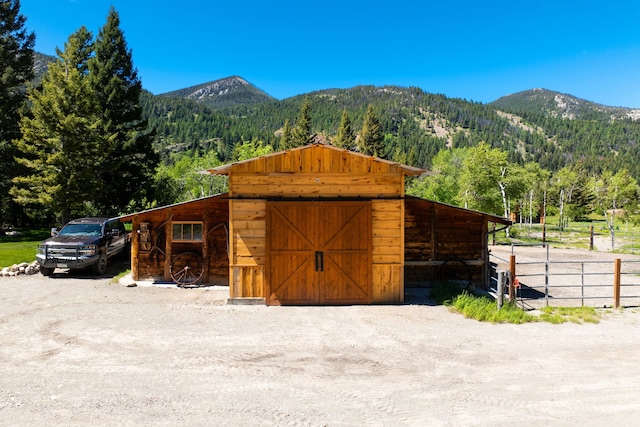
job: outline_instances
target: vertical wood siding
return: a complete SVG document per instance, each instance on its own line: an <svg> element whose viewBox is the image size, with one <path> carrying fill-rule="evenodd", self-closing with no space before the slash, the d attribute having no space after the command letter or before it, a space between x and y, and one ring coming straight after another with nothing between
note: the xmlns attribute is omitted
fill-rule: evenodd
<svg viewBox="0 0 640 427"><path fill-rule="evenodd" d="M264 297L264 266L266 262L266 200L229 200L230 220L230 259L229 273L232 279L232 285L230 292L230 298Z"/></svg>
<svg viewBox="0 0 640 427"><path fill-rule="evenodd" d="M374 303L404 303L404 200L373 200L372 205L372 298Z"/></svg>

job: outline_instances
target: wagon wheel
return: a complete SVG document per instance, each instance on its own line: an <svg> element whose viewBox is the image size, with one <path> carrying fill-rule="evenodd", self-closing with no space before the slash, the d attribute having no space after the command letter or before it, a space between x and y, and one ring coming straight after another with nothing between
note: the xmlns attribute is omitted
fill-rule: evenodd
<svg viewBox="0 0 640 427"><path fill-rule="evenodd" d="M202 256L194 252L184 252L175 257L170 267L170 274L175 283L179 286L184 287L194 287L198 286L197 283L202 277L204 272L204 262Z"/></svg>
<svg viewBox="0 0 640 427"><path fill-rule="evenodd" d="M470 267L462 260L456 258L452 258L445 261L440 267L439 273L441 281L444 283L460 287L464 290L468 289L472 283L472 273Z"/></svg>

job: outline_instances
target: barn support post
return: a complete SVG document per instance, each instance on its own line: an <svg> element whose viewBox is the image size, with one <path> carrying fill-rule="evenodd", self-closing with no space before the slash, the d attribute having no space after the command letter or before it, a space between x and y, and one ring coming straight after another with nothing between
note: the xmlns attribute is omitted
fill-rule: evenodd
<svg viewBox="0 0 640 427"><path fill-rule="evenodd" d="M171 280L171 275L172 251L172 224L171 220L172 218L172 213L170 209L168 213L169 216L165 222L165 251L166 255L164 267L164 280Z"/></svg>
<svg viewBox="0 0 640 427"><path fill-rule="evenodd" d="M437 250L437 244L438 222L438 211L436 203L431 203L431 219L432 217L431 226L431 240L430 244L431 248L430 260L435 261L438 255ZM435 283L436 277L436 268L431 266L430 271L430 279L431 283Z"/></svg>
<svg viewBox="0 0 640 427"><path fill-rule="evenodd" d="M229 263L229 288L230 300L232 300L238 296L238 292L236 289L238 285L239 276L239 270L235 266L235 249L234 210L234 203L231 199L228 201L229 209L228 253ZM231 197L231 190L229 193Z"/></svg>
<svg viewBox="0 0 640 427"><path fill-rule="evenodd" d="M614 288L613 292L614 298L614 308L619 308L620 304L620 299L621 277L621 259L617 258L614 262Z"/></svg>
<svg viewBox="0 0 640 427"><path fill-rule="evenodd" d="M516 277L516 256L512 254L510 257L510 271L511 279L510 281L508 290L509 294L509 300L512 301L515 299L515 292L514 281Z"/></svg>
<svg viewBox="0 0 640 427"><path fill-rule="evenodd" d="M483 217L482 224L482 230L481 237L482 235L481 250L481 258L483 262L480 269L480 276L481 284L484 289L488 289L490 284L489 252L488 246L489 234L488 221L486 217Z"/></svg>
<svg viewBox="0 0 640 427"><path fill-rule="evenodd" d="M500 270L498 271L497 280L497 309L499 310L501 309L503 305L504 293L504 282L505 276L504 271Z"/></svg>
<svg viewBox="0 0 640 427"><path fill-rule="evenodd" d="M203 198L202 207L202 219L203 223L202 232L202 257L204 265L203 282L205 283L209 283L209 267L210 263L209 242L209 225L206 202Z"/></svg>
<svg viewBox="0 0 640 427"><path fill-rule="evenodd" d="M130 246L131 252L131 271L133 280L139 280L139 267L138 263L139 249L139 236L138 232L139 226L139 216L137 215L133 217L132 223L131 242Z"/></svg>

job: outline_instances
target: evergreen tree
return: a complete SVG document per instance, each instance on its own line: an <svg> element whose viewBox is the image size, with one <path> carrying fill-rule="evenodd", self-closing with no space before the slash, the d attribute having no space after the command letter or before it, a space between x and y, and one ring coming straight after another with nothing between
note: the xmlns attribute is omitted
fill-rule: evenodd
<svg viewBox="0 0 640 427"><path fill-rule="evenodd" d="M361 153L382 158L384 157L384 138L379 121L373 110L373 105L370 104L365 114L361 132L357 141L358 149Z"/></svg>
<svg viewBox="0 0 640 427"><path fill-rule="evenodd" d="M288 149L293 148L292 141L292 130L290 124L289 119L286 119L284 125L281 137L279 141L279 149L284 150Z"/></svg>
<svg viewBox="0 0 640 427"><path fill-rule="evenodd" d="M342 116L338 132L334 141L334 145L337 147L352 150L355 148L355 135L352 130L351 121L349 117L346 109L343 109Z"/></svg>
<svg viewBox="0 0 640 427"><path fill-rule="evenodd" d="M299 115L297 119L296 124L292 131L291 142L292 147L300 147L309 144L313 142L314 135L311 134L311 127L310 104L309 98L305 97L300 109Z"/></svg>
<svg viewBox="0 0 640 427"><path fill-rule="evenodd" d="M103 122L104 152L110 154L103 157L100 172L105 188L97 204L106 213L114 214L122 211L132 198L141 197L146 187L151 181L159 159L152 146L154 135L147 131L148 123L143 118L140 100L142 88L137 72L133 65L131 52L128 48L120 24L119 15L112 6L107 18L107 22L99 32L94 45L95 55L89 62L90 78L99 103Z"/></svg>
<svg viewBox="0 0 640 427"><path fill-rule="evenodd" d="M95 172L100 158L101 124L98 114L98 104L87 78L89 58L92 54L92 34L82 26L78 31L70 36L63 51L57 50L58 60L50 65L48 72L44 75L41 89L33 88L28 91L32 117L23 117L21 121L22 139L14 141L21 154L17 161L28 169L28 174L14 178L15 185L10 192L18 203L42 205L55 214L61 223L68 221L72 215L84 214L90 203L101 190L101 182Z"/></svg>
<svg viewBox="0 0 640 427"><path fill-rule="evenodd" d="M20 173L21 166L14 160L17 154L17 150L12 141L20 138L20 112L26 98L26 83L33 78L34 51L35 35L25 29L26 18L20 14L20 0L9 0L0 3L0 225L4 223L6 217L10 215L15 205L11 198L9 191L12 186L12 179ZM0 234L4 233L0 227Z"/></svg>

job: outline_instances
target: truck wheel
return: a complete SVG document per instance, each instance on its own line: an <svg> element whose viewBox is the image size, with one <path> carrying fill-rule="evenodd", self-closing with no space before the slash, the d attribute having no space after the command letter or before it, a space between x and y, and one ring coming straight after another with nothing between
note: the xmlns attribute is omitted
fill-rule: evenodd
<svg viewBox="0 0 640 427"><path fill-rule="evenodd" d="M98 262L94 265L94 272L99 275L103 275L106 271L107 265L107 257L105 253L104 252L100 252L99 258Z"/></svg>
<svg viewBox="0 0 640 427"><path fill-rule="evenodd" d="M40 273L44 276L50 276L53 274L54 270L54 268L40 267Z"/></svg>

